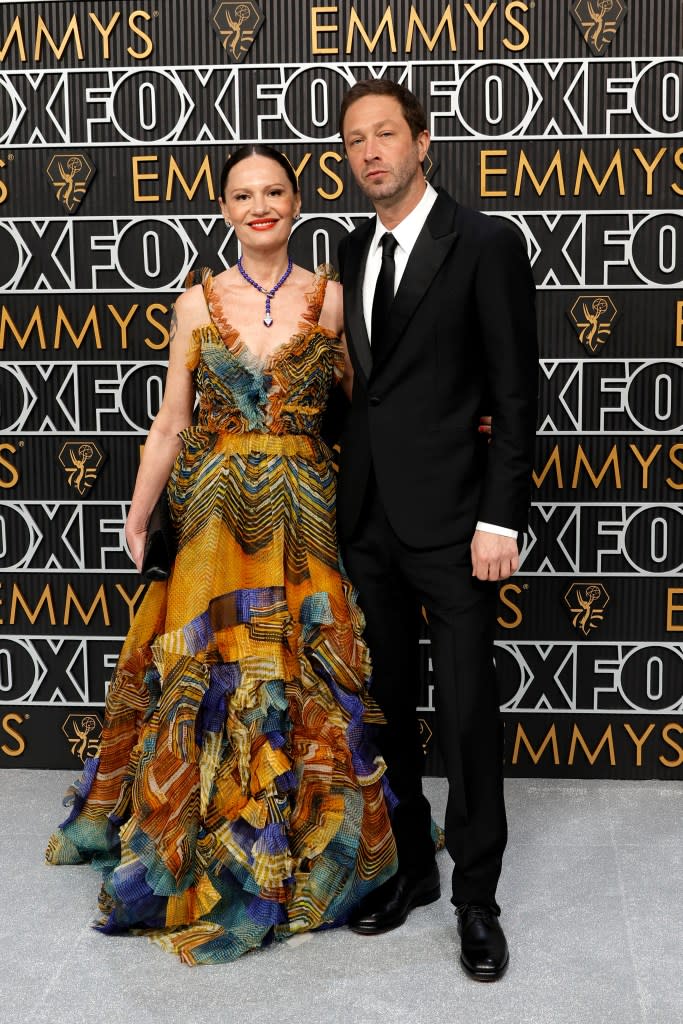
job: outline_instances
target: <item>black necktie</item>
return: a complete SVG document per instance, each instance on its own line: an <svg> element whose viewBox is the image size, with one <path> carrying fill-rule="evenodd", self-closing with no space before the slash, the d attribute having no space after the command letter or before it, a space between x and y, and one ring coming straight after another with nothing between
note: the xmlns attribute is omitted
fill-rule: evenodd
<svg viewBox="0 0 683 1024"><path fill-rule="evenodd" d="M394 298L394 289L395 271L394 252L398 242L391 233L387 232L382 237L380 241L382 248L382 262L374 293L371 318L371 345L374 358L378 356L387 337L386 328L390 308Z"/></svg>

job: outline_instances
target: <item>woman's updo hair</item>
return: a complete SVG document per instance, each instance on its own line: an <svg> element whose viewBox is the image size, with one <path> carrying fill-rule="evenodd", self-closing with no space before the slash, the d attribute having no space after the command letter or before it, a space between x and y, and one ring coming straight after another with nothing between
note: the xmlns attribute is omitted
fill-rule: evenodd
<svg viewBox="0 0 683 1024"><path fill-rule="evenodd" d="M299 192L298 180L291 163L280 151L268 145L257 143L242 146L233 152L226 162L222 170L220 180L220 194L222 198L225 194L225 190L230 172L236 165L245 159L254 156L264 157L275 161L285 172L295 194Z"/></svg>

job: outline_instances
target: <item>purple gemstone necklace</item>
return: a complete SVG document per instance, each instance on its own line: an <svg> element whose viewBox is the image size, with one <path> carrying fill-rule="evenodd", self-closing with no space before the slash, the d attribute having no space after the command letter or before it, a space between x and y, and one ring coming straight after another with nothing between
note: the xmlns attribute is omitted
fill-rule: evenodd
<svg viewBox="0 0 683 1024"><path fill-rule="evenodd" d="M263 323L269 328L274 321L271 315L270 305L271 301L275 294L288 278L293 268L293 261L289 256L287 267L282 276L271 289L266 289L252 278L246 271L243 266L241 257L239 257L237 263L238 270L244 279L261 293L266 296L265 305L265 312Z"/></svg>

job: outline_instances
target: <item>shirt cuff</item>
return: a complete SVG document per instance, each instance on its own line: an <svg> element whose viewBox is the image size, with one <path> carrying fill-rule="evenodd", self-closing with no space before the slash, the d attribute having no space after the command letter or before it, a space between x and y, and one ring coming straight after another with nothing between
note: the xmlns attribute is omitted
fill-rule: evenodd
<svg viewBox="0 0 683 1024"><path fill-rule="evenodd" d="M512 538L513 539L518 540L518 531L485 522L478 521L476 525L476 529L485 532Z"/></svg>

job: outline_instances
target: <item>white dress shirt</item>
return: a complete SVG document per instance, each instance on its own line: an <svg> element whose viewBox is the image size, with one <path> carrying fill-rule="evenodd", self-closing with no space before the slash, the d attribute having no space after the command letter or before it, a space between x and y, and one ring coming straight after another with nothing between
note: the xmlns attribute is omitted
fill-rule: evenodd
<svg viewBox="0 0 683 1024"><path fill-rule="evenodd" d="M437 198L437 191L427 182L425 191L417 206L397 225L390 230L397 242L394 257L395 267L394 290L395 294L407 264L411 252ZM382 256L381 239L388 230L377 215L375 232L371 241L365 268L362 291L363 311L369 339L372 345L371 329L372 309L375 289L381 266ZM479 521L476 528L483 532L492 533L517 539L518 532L502 526Z"/></svg>

